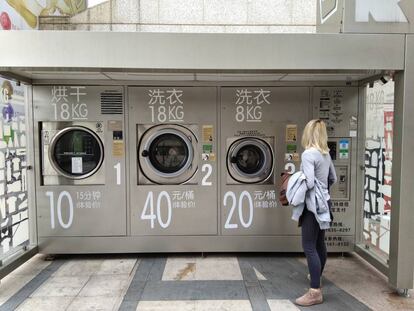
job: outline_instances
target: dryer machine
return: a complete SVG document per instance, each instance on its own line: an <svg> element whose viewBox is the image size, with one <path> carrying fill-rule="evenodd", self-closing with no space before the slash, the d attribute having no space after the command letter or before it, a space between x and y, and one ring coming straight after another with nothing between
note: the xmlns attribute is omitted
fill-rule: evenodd
<svg viewBox="0 0 414 311"><path fill-rule="evenodd" d="M104 158L104 148L103 139L105 134L102 122L43 122L41 132L42 156L42 176L44 185L101 184L105 184L105 169L102 165Z"/></svg>
<svg viewBox="0 0 414 311"><path fill-rule="evenodd" d="M221 159L221 186L220 201L221 231L222 235L267 236L290 236L299 234L296 223L290 220L291 216L291 208L282 206L278 200L278 190L280 186L280 174L286 170L299 165L301 148L298 138L310 115L310 89L305 87L222 87L221 92L221 144L226 147ZM289 245L289 239L281 238L273 240L275 248L295 251L299 246ZM277 240L282 244L277 246Z"/></svg>
<svg viewBox="0 0 414 311"><path fill-rule="evenodd" d="M36 176L36 198L39 244L41 249L53 253L66 253L77 252L84 247L92 249L95 244L86 245L82 237L122 236L126 234L126 194L124 128L124 115L123 88L118 86L86 86L53 85L49 86L34 86L33 91L33 102L36 137L35 142L35 154L38 170ZM111 247L107 245L109 252Z"/></svg>
<svg viewBox="0 0 414 311"><path fill-rule="evenodd" d="M129 135L135 143L130 149L130 167L131 171L130 186L131 234L136 236L143 235L186 235L191 236L217 234L217 165L216 161L217 147L217 89L213 87L130 87L128 92L129 102ZM185 247L180 245L171 245L172 250L186 251Z"/></svg>

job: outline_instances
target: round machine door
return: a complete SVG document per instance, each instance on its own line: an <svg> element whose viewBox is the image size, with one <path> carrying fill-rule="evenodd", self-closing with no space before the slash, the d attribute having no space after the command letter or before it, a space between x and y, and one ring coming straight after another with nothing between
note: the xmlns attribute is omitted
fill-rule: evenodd
<svg viewBox="0 0 414 311"><path fill-rule="evenodd" d="M80 126L72 126L59 131L52 139L49 151L49 158L54 169L61 175L67 178L74 179L83 179L91 176L98 171L103 162L104 154L104 150L102 142L98 136L94 132L87 128Z"/></svg>
<svg viewBox="0 0 414 311"><path fill-rule="evenodd" d="M197 169L197 156L195 155L197 148L197 140L193 133L187 128L183 126L167 125L169 126L159 126L153 127L146 131L141 138L138 152L138 156L142 172L151 182L159 184L181 184L186 182L193 176Z"/></svg>
<svg viewBox="0 0 414 311"><path fill-rule="evenodd" d="M263 182L271 176L273 168L273 154L270 145L262 139L254 138L242 138L232 143L228 151L227 158L227 165L228 171L231 177L238 182L249 184Z"/></svg>

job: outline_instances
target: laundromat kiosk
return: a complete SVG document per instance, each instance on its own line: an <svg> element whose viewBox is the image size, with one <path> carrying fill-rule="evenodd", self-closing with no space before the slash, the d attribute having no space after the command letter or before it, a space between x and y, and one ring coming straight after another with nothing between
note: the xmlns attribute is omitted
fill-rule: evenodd
<svg viewBox="0 0 414 311"><path fill-rule="evenodd" d="M299 171L302 152L301 137L306 123L312 119L325 120L328 130L328 145L338 178L337 184L331 189L333 221L325 239L330 252L357 252L362 239L365 139L365 96L367 84L386 76L393 76L396 85L392 203L390 271L394 285L407 288L409 282L401 270L411 255L413 218L409 211L413 166L408 160L414 147L407 134L412 132L412 88L414 73L414 36L399 34L330 34L260 35L45 32L27 32L0 33L1 37L13 53L7 57L0 57L2 73L31 85L27 101L31 118L33 152L30 175L34 179L29 203L39 251L45 253L224 252L302 252L300 229L292 219L292 206L282 206L278 199L282 173ZM22 43L35 46L30 55L23 53ZM370 258L379 269L387 265ZM48 48L49 42L60 42L53 50ZM81 48L72 49L73 41Z"/></svg>
<svg viewBox="0 0 414 311"><path fill-rule="evenodd" d="M60 253L97 251L101 252L176 251L300 251L300 233L297 223L291 220L292 207L282 206L278 199L282 172L292 173L300 169L300 160L303 150L300 140L304 127L309 120L316 118L324 120L328 126L330 152L337 171L338 183L331 189L334 220L326 238L330 251L345 252L352 250L355 237L356 171L357 151L359 88L352 86L272 86L253 83L245 86L214 86L168 85L134 86L69 84L33 85L33 109L37 174L36 179L36 197L38 232L47 252Z"/></svg>

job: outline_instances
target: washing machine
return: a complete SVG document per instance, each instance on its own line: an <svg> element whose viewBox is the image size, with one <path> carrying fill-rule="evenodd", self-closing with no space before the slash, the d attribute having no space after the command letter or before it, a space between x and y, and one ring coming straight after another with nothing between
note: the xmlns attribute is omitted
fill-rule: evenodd
<svg viewBox="0 0 414 311"><path fill-rule="evenodd" d="M45 122L41 123L42 164L42 181L43 185L82 185L105 184L105 169L103 165L104 157L104 145L103 141L104 133L104 127L101 121L95 122Z"/></svg>
<svg viewBox="0 0 414 311"><path fill-rule="evenodd" d="M193 177L199 168L199 162L200 158L199 153L197 133L198 133L198 126L189 124L185 125L172 124L154 125L138 125L138 164L139 169L138 174L138 184L143 185L149 185L153 184L164 185L175 185L197 183Z"/></svg>
<svg viewBox="0 0 414 311"><path fill-rule="evenodd" d="M291 208L282 206L278 200L282 172L299 168L302 149L298 140L311 112L310 95L310 89L306 87L221 87L221 142L225 149L221 157L220 217L221 221L220 226L221 234L225 235L260 236L290 236L299 234L296 224L291 219ZM281 243L287 243L288 239L281 239Z"/></svg>
<svg viewBox="0 0 414 311"><path fill-rule="evenodd" d="M130 190L131 232L132 236L165 235L186 235L191 236L217 234L217 111L217 87L150 86L148 87L132 87L128 88L129 112L129 135L135 144L130 145ZM171 245L178 249L182 249L180 245Z"/></svg>
<svg viewBox="0 0 414 311"><path fill-rule="evenodd" d="M76 253L81 247L94 248L96 241L85 242L81 237L92 237L125 236L127 232L126 225L127 221L125 151L124 92L123 87L114 86L52 85L33 86L33 112L35 136L35 147L36 171L36 209L40 249L52 247L54 253Z"/></svg>
<svg viewBox="0 0 414 311"><path fill-rule="evenodd" d="M274 137L233 137L231 138L227 138L226 150L227 150L226 160L227 178L227 184L273 184L274 160L274 154L273 150L274 142Z"/></svg>

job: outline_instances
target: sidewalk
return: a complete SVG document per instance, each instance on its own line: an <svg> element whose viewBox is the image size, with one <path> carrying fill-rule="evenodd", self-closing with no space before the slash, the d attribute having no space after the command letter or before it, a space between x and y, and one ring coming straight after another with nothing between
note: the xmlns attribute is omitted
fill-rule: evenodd
<svg viewBox="0 0 414 311"><path fill-rule="evenodd" d="M0 288L0 310L146 310L195 310L199 311L210 310L301 310L291 302L303 293L308 285L305 261L303 257L272 254L247 255L208 255L202 258L199 254L193 255L138 255L88 256L58 256L52 261L45 261L43 255L38 255L1 281ZM393 294L382 275L358 257L353 255L346 257L329 257L323 284L325 303L305 310L414 310L414 298L405 299Z"/></svg>

